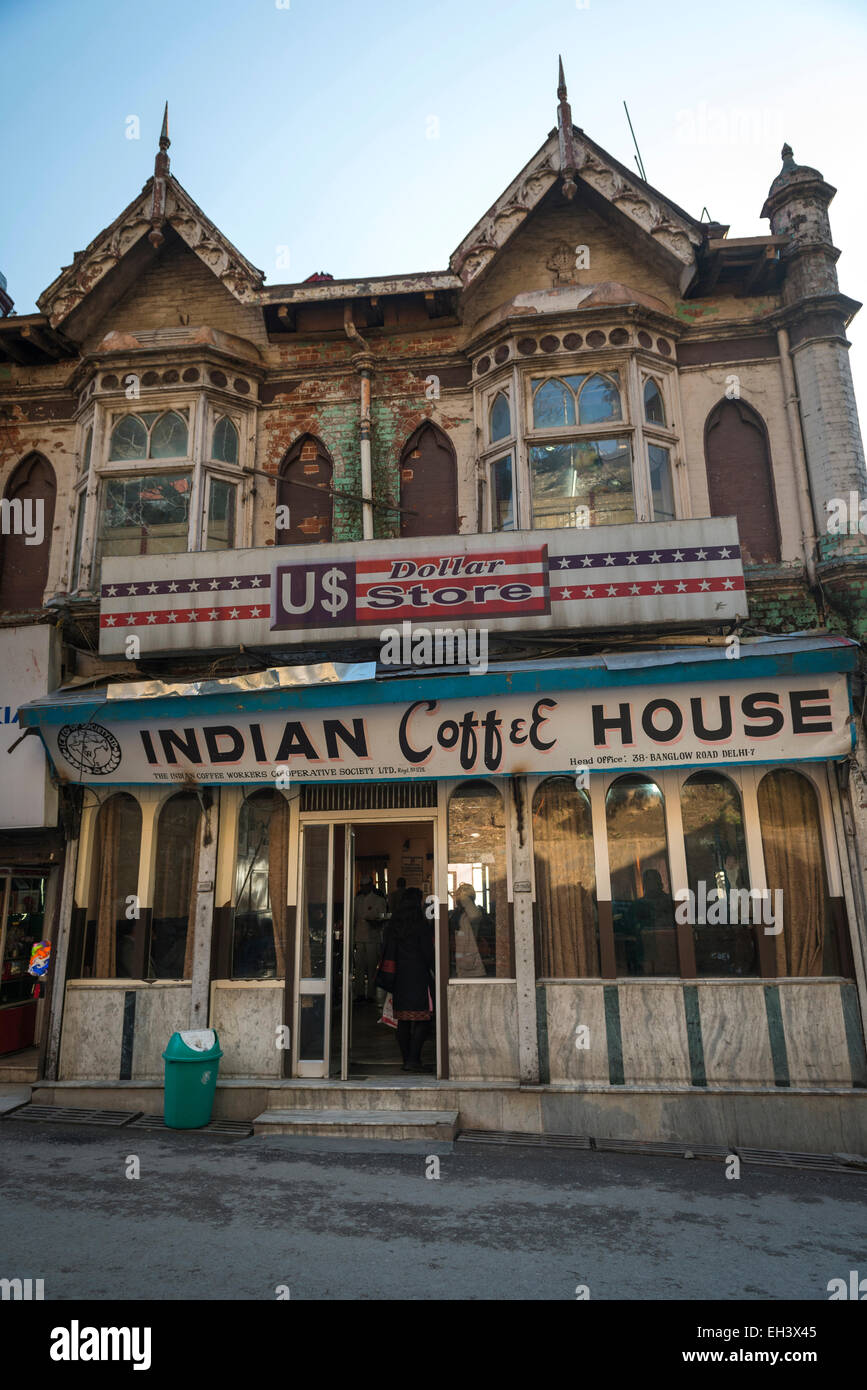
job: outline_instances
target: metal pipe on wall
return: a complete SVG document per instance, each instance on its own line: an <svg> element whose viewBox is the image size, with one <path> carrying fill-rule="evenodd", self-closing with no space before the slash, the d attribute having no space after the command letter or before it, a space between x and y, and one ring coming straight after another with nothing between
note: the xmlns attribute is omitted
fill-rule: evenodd
<svg viewBox="0 0 867 1390"><path fill-rule="evenodd" d="M778 347L784 388L784 397L797 484L798 504L802 533L802 543L809 584L814 588L817 584L815 556L816 539L812 500L801 426L798 395L790 353L790 342L787 330L781 327L777 332Z"/></svg>
<svg viewBox="0 0 867 1390"><path fill-rule="evenodd" d="M353 356L353 363L360 376L360 449L363 539L374 539L371 445L371 372L373 359L368 346L360 334L352 318L351 304L344 305L344 327L348 338L359 345L360 351Z"/></svg>

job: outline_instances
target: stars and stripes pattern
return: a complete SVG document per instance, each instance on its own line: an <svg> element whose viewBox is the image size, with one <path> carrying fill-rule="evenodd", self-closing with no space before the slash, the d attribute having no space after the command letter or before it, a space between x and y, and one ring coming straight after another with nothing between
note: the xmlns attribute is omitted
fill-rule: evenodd
<svg viewBox="0 0 867 1390"><path fill-rule="evenodd" d="M733 593L745 589L738 545L705 545L696 547L662 548L651 550L634 549L628 551L596 550L549 558L551 600L555 602L674 597L696 594Z"/></svg>
<svg viewBox="0 0 867 1390"><path fill-rule="evenodd" d="M104 629L140 628L165 625L206 624L260 619L267 621L270 616L270 574L244 574L197 579L190 577L155 581L102 583L100 627Z"/></svg>

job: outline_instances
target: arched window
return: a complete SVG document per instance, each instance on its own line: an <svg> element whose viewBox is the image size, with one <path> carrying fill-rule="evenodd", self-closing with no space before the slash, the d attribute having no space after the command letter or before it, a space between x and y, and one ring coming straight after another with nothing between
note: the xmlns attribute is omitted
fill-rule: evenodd
<svg viewBox="0 0 867 1390"><path fill-rule="evenodd" d="M188 434L186 421L176 412L172 411L161 416L153 426L150 442L150 457L162 459L183 458L187 457L187 446Z"/></svg>
<svg viewBox="0 0 867 1390"><path fill-rule="evenodd" d="M233 464L238 463L239 445L238 432L232 420L223 415L217 422L214 428L212 442L212 459Z"/></svg>
<svg viewBox="0 0 867 1390"><path fill-rule="evenodd" d="M618 421L622 418L619 388L610 378L598 374L591 377L581 389L578 400L579 408L579 424L584 425L613 421Z"/></svg>
<svg viewBox="0 0 867 1390"><path fill-rule="evenodd" d="M75 939L71 945L70 977L97 978L144 978L145 921L138 907L138 885L142 819L139 804L130 793L115 793L101 805L96 820L93 851L93 871L84 939Z"/></svg>
<svg viewBox="0 0 867 1390"><path fill-rule="evenodd" d="M643 393L645 417L646 423L666 427L665 409L662 395L656 382L652 379L648 379L645 384Z"/></svg>
<svg viewBox="0 0 867 1390"><path fill-rule="evenodd" d="M147 457L148 431L144 421L135 415L128 415L120 419L112 431L109 454L111 460L122 461L143 459Z"/></svg>
<svg viewBox="0 0 867 1390"><path fill-rule="evenodd" d="M616 780L609 789L606 799L606 815L617 972L624 975L679 976L674 909L668 858L663 795L654 782L640 774L629 774Z"/></svg>
<svg viewBox="0 0 867 1390"><path fill-rule="evenodd" d="M490 409L489 438L491 443L510 436L512 432L510 403L507 394L501 391L496 396Z"/></svg>
<svg viewBox="0 0 867 1390"><path fill-rule="evenodd" d="M305 545L331 542L333 529L332 460L323 443L311 434L305 434L295 441L281 464L277 490L276 545Z"/></svg>
<svg viewBox="0 0 867 1390"><path fill-rule="evenodd" d="M171 796L160 811L157 828L154 900L147 977L162 979L190 979L194 935L193 930L197 889L201 807L196 792L182 792Z"/></svg>
<svg viewBox="0 0 867 1390"><path fill-rule="evenodd" d="M682 789L681 800L688 886L693 895L695 913L693 929L697 972L701 975L748 976L759 974L759 969L749 892L749 877L741 800L737 789L730 779L714 772L701 771L689 777Z"/></svg>
<svg viewBox="0 0 867 1390"><path fill-rule="evenodd" d="M480 780L464 782L450 796L448 816L448 865L450 978L514 977L512 933L507 900L505 819L502 795L490 782Z"/></svg>
<svg viewBox="0 0 867 1390"><path fill-rule="evenodd" d="M400 462L400 533L402 537L453 535L457 532L457 473L455 452L448 437L435 425L426 421L408 440L402 452Z"/></svg>
<svg viewBox="0 0 867 1390"><path fill-rule="evenodd" d="M712 516L734 515L737 519L743 558L748 563L779 563L781 557L779 528L772 470L766 428L761 416L743 400L723 400L710 412L705 429L705 449L709 497Z"/></svg>
<svg viewBox="0 0 867 1390"><path fill-rule="evenodd" d="M583 381L584 377L572 377L568 387L561 379L550 379L532 383L535 390L533 401L533 418L534 428L557 428L576 424L576 416L574 392L571 384Z"/></svg>
<svg viewBox="0 0 867 1390"><path fill-rule="evenodd" d="M541 950L540 973L543 978L577 978L598 977L600 973L598 927L595 886L595 865L590 801L585 792L578 790L571 778L564 776L548 777L537 789L533 801L533 838L535 862L536 898L534 907L536 928Z"/></svg>
<svg viewBox="0 0 867 1390"><path fill-rule="evenodd" d="M767 914L776 924L782 914L783 931L770 937L776 944L776 969L779 976L810 977L840 974L840 953L831 911L818 802L814 786L807 776L790 769L776 769L763 776L758 788L758 806L768 890L771 894Z"/></svg>
<svg viewBox="0 0 867 1390"><path fill-rule="evenodd" d="M45 458L33 453L18 464L8 481L4 496L9 520L4 519L4 529L9 528L7 534L0 534L0 611L21 612L41 607L48 578L51 542L56 498L56 482L54 470Z"/></svg>
<svg viewBox="0 0 867 1390"><path fill-rule="evenodd" d="M186 412L170 411L165 413L155 412L142 412L123 416L115 425L111 435L109 457L110 461L133 461L147 458L160 459L182 459L188 457L188 428Z"/></svg>
<svg viewBox="0 0 867 1390"><path fill-rule="evenodd" d="M285 978L289 836L289 805L278 791L258 791L246 798L240 811L235 876L231 978Z"/></svg>

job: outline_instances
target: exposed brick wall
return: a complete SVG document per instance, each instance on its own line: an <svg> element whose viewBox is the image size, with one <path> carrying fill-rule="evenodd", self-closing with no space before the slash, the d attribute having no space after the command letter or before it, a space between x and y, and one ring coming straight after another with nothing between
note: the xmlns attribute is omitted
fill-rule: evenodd
<svg viewBox="0 0 867 1390"><path fill-rule="evenodd" d="M205 325L246 338L261 348L267 342L261 311L258 307L240 304L191 249L176 241L166 243L157 260L108 312L84 346L92 350L109 331L131 331L176 326L185 321L193 326Z"/></svg>

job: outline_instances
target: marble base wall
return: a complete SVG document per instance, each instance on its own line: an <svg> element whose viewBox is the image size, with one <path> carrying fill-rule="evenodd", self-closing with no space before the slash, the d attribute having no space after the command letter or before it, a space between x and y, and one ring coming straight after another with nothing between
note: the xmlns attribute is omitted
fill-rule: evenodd
<svg viewBox="0 0 867 1390"><path fill-rule="evenodd" d="M217 981L212 984L210 1026L216 1029L224 1055L220 1064L220 1077L280 1078L283 1074L284 1051L277 1046L279 1039L278 1029L283 1020L284 981Z"/></svg>
<svg viewBox="0 0 867 1390"><path fill-rule="evenodd" d="M517 988L515 981L486 980L472 983L450 984L448 988L448 1038L450 1078L464 1080L519 1080Z"/></svg>

